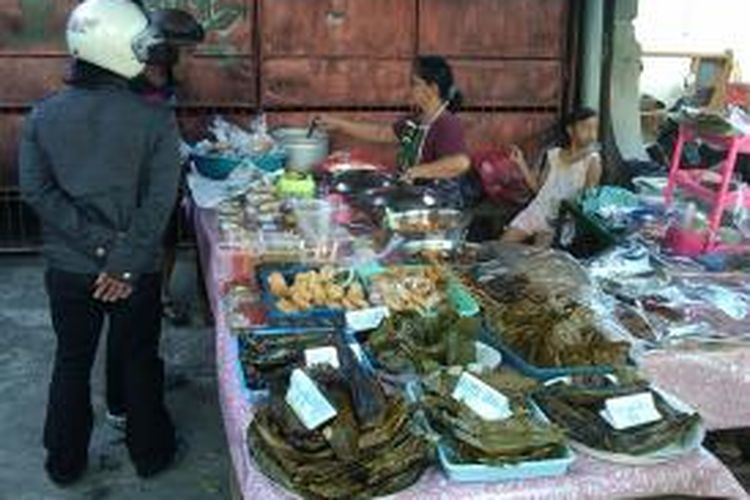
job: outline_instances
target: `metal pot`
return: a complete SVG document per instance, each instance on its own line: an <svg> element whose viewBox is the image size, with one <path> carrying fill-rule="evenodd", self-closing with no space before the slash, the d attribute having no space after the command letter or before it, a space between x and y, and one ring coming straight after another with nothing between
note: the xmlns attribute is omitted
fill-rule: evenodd
<svg viewBox="0 0 750 500"><path fill-rule="evenodd" d="M308 128L289 127L275 130L272 135L286 151L287 155L287 167L292 170L300 172L308 172L327 158L329 154L329 136L324 132L319 130L315 130L312 135L308 138Z"/></svg>

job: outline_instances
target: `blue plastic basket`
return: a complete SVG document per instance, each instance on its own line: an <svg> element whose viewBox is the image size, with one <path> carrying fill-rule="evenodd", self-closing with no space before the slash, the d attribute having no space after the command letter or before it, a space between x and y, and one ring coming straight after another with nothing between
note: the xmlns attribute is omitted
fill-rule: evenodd
<svg viewBox="0 0 750 500"><path fill-rule="evenodd" d="M268 397L269 393L267 389L259 388L254 387L257 385L252 382L247 374L242 362L242 355L244 348L243 339L242 335L238 335L236 343L236 364L235 366L237 375L240 381L240 385L245 398L252 404L256 404L262 401Z"/></svg>
<svg viewBox="0 0 750 500"><path fill-rule="evenodd" d="M269 391L260 380L251 380L242 362L242 353L246 348L244 342L244 334L237 335L236 347L237 351L236 356L236 371L241 383L242 391L247 400L254 405L262 402L268 399L270 395ZM367 373L374 374L374 370L356 337L348 332L343 332L345 341L354 352L356 357ZM279 335L295 333L307 333L322 332L326 329L316 328L290 329L276 328L265 328L256 330L252 334L259 335Z"/></svg>
<svg viewBox="0 0 750 500"><path fill-rule="evenodd" d="M443 472L451 481L460 482L498 482L547 477L555 477L565 475L575 459L575 455L568 445L565 448L564 454L560 457L535 461L528 461L500 466L495 466L480 464L470 464L458 463L454 461L455 454L446 444L440 443L437 448L438 458ZM529 406L537 419L542 422L550 422L537 405L532 402Z"/></svg>
<svg viewBox="0 0 750 500"><path fill-rule="evenodd" d="M451 448L441 438L437 446L438 460L444 473L451 481L460 482L497 482L545 477L552 477L564 475L575 460L575 455L570 447L566 446L562 456L545 460L529 461L499 466L493 466L482 464L459 463L455 461L455 455ZM404 389L406 400L411 404L418 404L423 395L423 389L421 384L417 382L408 382ZM527 406L536 420L541 423L549 424L550 420L533 400L527 399ZM420 425L430 434L437 434L423 413L419 413L417 418Z"/></svg>
<svg viewBox="0 0 750 500"><path fill-rule="evenodd" d="M274 267L265 267L258 274L261 291L261 299L267 311L267 318L273 322L280 320L290 320L302 322L305 320L310 320L314 322L317 320L335 320L343 325L345 320L345 311L342 309L333 309L325 307L315 307L308 310L294 313L289 313L279 310L276 304L277 300L274 295L270 292L268 285L268 279L271 274L279 271L288 283L295 275L312 270L314 268L307 266L298 265L296 266Z"/></svg>
<svg viewBox="0 0 750 500"><path fill-rule="evenodd" d="M561 377L565 377L579 375L603 375L613 373L615 368L608 365L595 365L564 367L540 367L529 363L518 353L495 335L485 326L484 332L480 336L481 341L499 350L503 357L503 363L517 370L522 374L535 379L543 381Z"/></svg>
<svg viewBox="0 0 750 500"><path fill-rule="evenodd" d="M264 381L251 377L243 363L242 360L247 349L247 336L270 336L293 335L326 335L335 334L337 330L333 328L319 327L262 327L243 332L237 335L237 365L243 385L247 390L247 395L251 402L259 400L267 396L268 392ZM351 339L345 333L344 336L347 343L356 342L356 339Z"/></svg>

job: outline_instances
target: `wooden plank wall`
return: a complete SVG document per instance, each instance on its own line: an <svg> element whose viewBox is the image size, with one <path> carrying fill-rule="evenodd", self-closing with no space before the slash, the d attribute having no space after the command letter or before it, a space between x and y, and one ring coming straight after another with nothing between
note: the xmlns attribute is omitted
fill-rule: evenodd
<svg viewBox="0 0 750 500"><path fill-rule="evenodd" d="M145 0L148 7L175 7L191 10L208 29L208 42L184 61L177 73L181 81L179 113L186 137L198 138L209 118L220 112L246 124L259 107L267 111L273 124L305 123L313 113L322 111L389 122L407 110L411 61L418 54L439 54L448 57L456 71L458 82L467 100L463 114L471 147L517 141L530 150L536 146L541 133L551 127L560 113L568 68L566 37L569 1L557 0ZM64 43L65 18L78 0L5 0L0 3L0 193L17 190L17 140L23 117L35 100L60 87L67 62ZM333 138L335 147L362 147L343 138ZM392 160L393 152L369 148L386 160Z"/></svg>

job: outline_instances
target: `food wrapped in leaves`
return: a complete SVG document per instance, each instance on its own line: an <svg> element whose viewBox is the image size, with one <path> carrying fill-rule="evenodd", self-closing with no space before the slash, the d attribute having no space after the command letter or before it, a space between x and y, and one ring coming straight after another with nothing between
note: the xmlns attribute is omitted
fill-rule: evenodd
<svg viewBox="0 0 750 500"><path fill-rule="evenodd" d="M336 499L369 498L393 493L409 486L418 480L430 460L430 448L426 440L412 432L412 416L403 397L387 397L378 383L366 374L345 349L339 348L341 368L337 370L327 367L308 368L307 373L336 410L336 416L321 428L308 430L285 401L288 380L274 382L269 403L259 409L248 431L248 442L251 453L260 469L272 479L307 498Z"/></svg>
<svg viewBox="0 0 750 500"><path fill-rule="evenodd" d="M606 378L593 377L597 379L571 385L562 382L541 389L535 393L534 399L551 419L566 430L572 440L579 442L590 448L619 454L642 455L661 450L670 445L683 443L702 421L698 413L684 413L672 407L659 392L652 390L646 381L622 381L618 385ZM607 399L642 393L648 392L654 397L655 407L663 419L654 422L623 430L616 430L599 414L605 407Z"/></svg>
<svg viewBox="0 0 750 500"><path fill-rule="evenodd" d="M499 340L508 345L530 364L545 367L563 367L597 365L621 366L627 363L630 346L627 342L611 340L615 325L605 323L591 305L592 285L585 279L585 271L567 257L554 252L534 253L526 259L518 257L510 267L500 262L488 262L479 266L476 279L464 276L464 283L480 299L490 327Z"/></svg>
<svg viewBox="0 0 750 500"><path fill-rule="evenodd" d="M239 335L240 351L240 360L246 379L254 389L265 387L270 379L283 377L304 360L304 350L313 348L326 346L337 345L341 339L341 331L334 329L319 328L321 329L305 329L294 332L279 334L275 333L271 334L258 332L246 332Z"/></svg>
<svg viewBox="0 0 750 500"><path fill-rule="evenodd" d="M563 457L566 452L566 438L564 432L556 426L539 420L532 412L527 398L537 385L534 381L511 372L486 372L477 376L484 382L508 398L512 416L503 420L485 420L464 403L454 399L453 392L463 371L451 369L435 372L424 380L421 401L431 425L440 434L451 449L457 462L498 466L528 461L535 461Z"/></svg>
<svg viewBox="0 0 750 500"><path fill-rule="evenodd" d="M475 341L481 330L481 320L476 317L467 318L461 317L452 310L442 310L438 315L425 317L417 313L402 313L394 314L383 322L380 327L369 336L367 344L377 361L387 372L395 374L421 374L428 373L443 366L465 366L475 361Z"/></svg>

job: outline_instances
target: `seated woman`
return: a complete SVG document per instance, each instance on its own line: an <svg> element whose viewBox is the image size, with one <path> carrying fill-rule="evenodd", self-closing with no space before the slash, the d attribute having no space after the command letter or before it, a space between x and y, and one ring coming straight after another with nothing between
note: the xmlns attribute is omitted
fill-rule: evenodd
<svg viewBox="0 0 750 500"><path fill-rule="evenodd" d="M514 150L513 159L518 163L529 186L537 194L527 208L517 215L503 235L500 241L520 243L530 242L542 246L549 246L554 236L555 226L561 203L565 200L572 200L578 197L585 189L598 186L602 172L601 160L598 150L598 117L594 110L583 108L570 115L564 122L564 136L563 147L556 147L546 152L545 165L539 178L532 173L518 148Z"/></svg>
<svg viewBox="0 0 750 500"><path fill-rule="evenodd" d="M476 186L471 175L471 162L465 141L463 126L455 114L462 102L462 97L455 85L452 69L443 57L426 56L415 59L412 79L411 98L417 110L414 115L408 116L391 125L357 122L332 116L321 116L318 123L330 130L340 132L365 141L398 144L400 148L397 160L399 170L404 180L433 188L440 194L441 202L460 208L469 204Z"/></svg>

